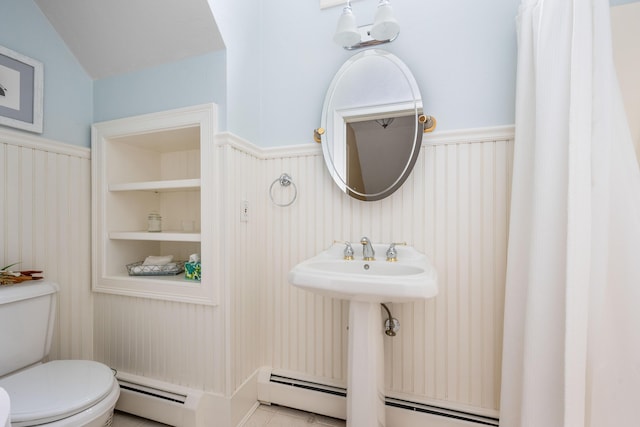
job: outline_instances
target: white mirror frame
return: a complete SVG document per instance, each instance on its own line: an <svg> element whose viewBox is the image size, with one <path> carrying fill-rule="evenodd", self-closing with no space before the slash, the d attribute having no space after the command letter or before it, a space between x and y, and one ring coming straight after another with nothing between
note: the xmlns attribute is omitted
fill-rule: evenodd
<svg viewBox="0 0 640 427"><path fill-rule="evenodd" d="M369 201L379 200L389 196L399 188L409 175L418 156L422 140L422 132L417 132L421 125L417 120L422 111L422 102L417 82L408 68L400 59L388 52L378 49L370 49L359 53L348 59L336 74L328 89L323 108L322 125L326 131L322 138L323 152L326 165L332 177L340 189L347 194L358 199ZM342 148L346 143L346 124L354 122L379 119L385 117L398 117L414 115L416 125L411 156L404 164L403 168L384 190L373 193L363 193L349 187L346 178L346 151ZM393 88L383 87L382 101L378 103L365 103L341 108L333 103L337 90L341 90L340 84L345 75L354 71L354 64L365 58L370 61L372 57L391 62L397 71L398 80L405 93L405 97L397 100L389 99L389 92L394 93ZM366 82L366 76L359 76L359 80L365 81L364 86L368 89L372 87L379 87L379 81ZM371 91L367 89L367 97L371 96ZM358 93L354 93L354 98L358 98ZM354 88L356 92L362 88ZM340 149L334 149L338 145Z"/></svg>

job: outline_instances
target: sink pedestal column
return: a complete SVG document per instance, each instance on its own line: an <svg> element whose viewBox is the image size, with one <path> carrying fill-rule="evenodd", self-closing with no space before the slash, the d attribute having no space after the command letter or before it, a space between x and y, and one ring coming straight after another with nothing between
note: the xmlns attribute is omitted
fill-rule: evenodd
<svg viewBox="0 0 640 427"><path fill-rule="evenodd" d="M349 309L348 356L347 411L347 427L385 427L384 365L383 340L382 321L380 304L367 302L351 301Z"/></svg>

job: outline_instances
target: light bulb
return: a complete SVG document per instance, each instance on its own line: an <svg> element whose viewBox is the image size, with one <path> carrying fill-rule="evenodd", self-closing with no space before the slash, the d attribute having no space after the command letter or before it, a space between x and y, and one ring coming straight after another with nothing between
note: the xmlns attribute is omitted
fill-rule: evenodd
<svg viewBox="0 0 640 427"><path fill-rule="evenodd" d="M378 5L376 12L373 26L371 29L370 33L373 38L381 41L394 39L399 34L400 28L399 24L393 15L393 11L388 0L381 0Z"/></svg>
<svg viewBox="0 0 640 427"><path fill-rule="evenodd" d="M349 3L348 2L346 7L344 7L343 12L340 17L337 26L336 31L333 38L334 42L344 47L350 47L360 42L361 37L356 25L356 21Z"/></svg>

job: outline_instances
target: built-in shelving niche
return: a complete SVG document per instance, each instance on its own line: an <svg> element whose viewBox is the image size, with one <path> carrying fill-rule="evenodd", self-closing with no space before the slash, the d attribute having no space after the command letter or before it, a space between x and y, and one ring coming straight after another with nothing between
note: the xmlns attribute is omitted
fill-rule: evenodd
<svg viewBox="0 0 640 427"><path fill-rule="evenodd" d="M213 219L216 185L213 166L215 151L213 147L216 128L216 106L211 104L99 123L92 127L93 234L93 291L205 304L217 304L215 256L216 225ZM171 276L129 276L126 266L152 255L173 255L175 260L187 260L194 252L202 258L202 282L186 280L183 273ZM162 216L162 232L148 232L148 216L153 211Z"/></svg>

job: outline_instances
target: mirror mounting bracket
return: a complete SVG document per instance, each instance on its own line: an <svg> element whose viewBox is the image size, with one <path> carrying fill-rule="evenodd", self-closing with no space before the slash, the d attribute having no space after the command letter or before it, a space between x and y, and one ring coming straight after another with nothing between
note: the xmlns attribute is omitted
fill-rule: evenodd
<svg viewBox="0 0 640 427"><path fill-rule="evenodd" d="M321 143L322 141L321 136L325 133L325 129L321 127L314 129L313 135L314 133L314 141L318 143Z"/></svg>
<svg viewBox="0 0 640 427"><path fill-rule="evenodd" d="M419 117L419 122L423 124L423 133L427 133L432 132L435 130L437 122L434 116L421 114Z"/></svg>

